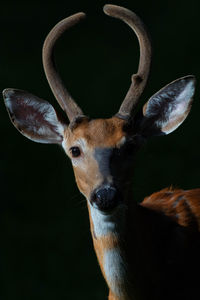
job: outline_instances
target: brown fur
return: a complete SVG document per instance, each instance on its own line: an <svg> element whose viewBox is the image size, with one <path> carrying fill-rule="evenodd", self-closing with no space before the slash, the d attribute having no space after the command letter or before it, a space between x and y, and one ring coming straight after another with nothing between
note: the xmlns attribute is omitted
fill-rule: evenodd
<svg viewBox="0 0 200 300"><path fill-rule="evenodd" d="M121 140L126 134L123 130L124 125L125 121L115 117L108 119L99 119L88 121L90 120L84 119L78 126L71 130L72 129L66 128L65 135L68 150L70 147L76 146L79 139L84 140L86 145L86 149L83 160L81 165L73 166L76 180L78 186L80 190L85 196L87 198L89 197L92 191L96 187L102 182L102 175L100 174L98 165L93 155L95 148L100 147L106 148L113 147L118 147ZM67 150L67 153L70 157L70 152Z"/></svg>
<svg viewBox="0 0 200 300"><path fill-rule="evenodd" d="M200 189L187 190L185 191L180 189L166 188L158 192L154 193L150 196L145 198L141 204L142 206L152 210L156 211L165 215L171 218L180 225L185 227L189 227L200 231Z"/></svg>
<svg viewBox="0 0 200 300"><path fill-rule="evenodd" d="M115 285L121 288L122 293L120 300L125 299L131 299L138 296L133 296L133 290L137 294L137 286L143 286L143 276L138 276L140 269L144 270L144 274L146 274L146 265L150 264L149 270L154 269L156 260L155 261L154 247L149 240L151 233L147 231L149 227L154 228L154 214L151 216L150 210L155 211L160 215L164 215L170 218L176 223L181 226L200 231L200 189L185 191L177 189L168 188L151 195L145 198L137 209L136 202L132 208L133 201L128 210L126 218L127 222L127 226L125 239L127 244L122 243L121 237L112 233L99 237L95 235L93 223L90 213L90 207L89 207L90 224L94 247L102 273L109 286L104 269L104 258L107 250L119 248L126 254L126 258L129 271L127 271L128 276L133 284L130 288L128 282L119 282L115 281ZM84 154L80 159L82 159L81 163L73 166L77 184L81 192L89 199L93 190L102 183L103 178L94 155L95 148L109 148L118 147L122 139L127 133L123 130L124 126L124 121L115 117L110 119L84 120L76 127L66 130L66 145L68 149L76 144L79 139L84 140L85 145ZM119 300L119 299L114 293L110 291L109 300ZM152 237L159 245L160 232ZM127 200L132 199L131 192L128 197L124 196ZM147 209L147 215L145 210L140 211L139 207ZM143 288L139 293L143 294ZM148 249L148 256L145 250ZM155 299L160 299L157 295ZM69 156L71 154L66 150Z"/></svg>
<svg viewBox="0 0 200 300"><path fill-rule="evenodd" d="M117 236L113 234L111 234L104 236L100 238L97 238L94 231L94 226L92 221L91 214L89 206L88 207L90 223L90 228L92 235L94 248L97 256L100 267L100 268L105 279L106 281L106 277L103 266L104 264L104 255L105 251L115 248L118 246L119 246L119 241Z"/></svg>
<svg viewBox="0 0 200 300"><path fill-rule="evenodd" d="M128 217L127 239L128 247L128 251L126 259L130 262L132 273L136 272L138 278L139 270L144 268L146 272L146 267L153 270L155 265L154 245L151 240L151 226L154 227L155 216L148 212L148 210L157 212L160 215L164 215L172 219L176 223L181 226L188 228L189 230L200 231L200 189L197 189L185 191L180 189L167 188L146 197L139 206L148 209L147 212L138 210L135 206L129 208ZM97 255L102 273L107 282L103 267L104 263L104 253L108 250L123 246L120 241L119 237L113 234L98 238L92 234L95 251ZM119 298L110 291L108 300L134 299L134 296L123 296ZM91 231L93 234L94 230L92 220L90 216ZM160 235L155 233L155 241L159 242ZM139 286L142 286L142 282L138 281ZM162 299L156 295L155 299ZM158 227L160 224L160 219L158 219ZM121 286L126 292L126 287ZM138 228L138 236L135 235ZM125 247L121 250L126 252ZM162 256L162 251L158 254ZM153 299L152 294L149 299ZM166 271L163 269L164 275ZM156 275L152 273L152 277ZM158 280L155 276L154 280ZM140 280L135 278L134 278L134 280ZM148 266L149 262L151 267ZM187 275L188 276L187 271L185 271ZM138 250L135 249L137 246ZM142 274L142 279L144 275Z"/></svg>
<svg viewBox="0 0 200 300"><path fill-rule="evenodd" d="M108 300L122 300L120 299L110 291L109 294ZM125 299L124 298L124 300L125 300Z"/></svg>
<svg viewBox="0 0 200 300"><path fill-rule="evenodd" d="M69 134L69 132L67 132L67 138L70 143L70 145L74 141L80 138L84 138L89 146L90 147L112 147L115 145L117 145L120 140L125 134L123 130L123 126L125 122L124 120L114 117L113 118L107 119L98 119L90 120L90 121L86 119Z"/></svg>
<svg viewBox="0 0 200 300"><path fill-rule="evenodd" d="M117 118L91 120L87 119L64 87L52 60L52 55L55 42L64 31L75 24L84 17L85 13L79 13L63 20L56 25L46 38L43 49L43 60L45 72L51 88L60 105L67 114L70 124L62 119L48 102L23 91L12 89L6 89L3 93L6 106L12 122L22 134L35 141L62 144L66 152L71 159L78 187L88 200L89 214L91 209L99 209L103 213L107 210L109 217L113 217L114 205L124 209L122 214L116 214L109 228L107 218L97 217L92 219L90 214L90 223L94 246L100 265L101 269L110 289L109 300L131 300L136 299L161 300L195 300L199 297L200 291L196 294L196 290L199 285L199 280L195 275L192 268L196 267L199 274L200 264L199 256L200 248L199 236L200 226L200 189L189 191L166 189L145 198L141 205L137 205L130 196L130 181L133 163L133 157L140 146L144 137L170 132L177 128L186 117L190 109L192 99L175 115L171 114L182 89L185 85L186 99L193 95L194 81L194 76L187 76L179 79L168 85L161 90L167 97L147 101L149 108L147 112L147 103L143 109L143 119L140 113L135 115L135 108L147 82L151 61L151 45L149 37L140 19L133 13L125 8L112 5L105 5L104 12L109 15L121 19L134 30L138 38L140 46L140 60L137 74L132 76L132 84L120 108ZM126 133L124 129L125 123L124 119L128 120L129 134L129 140L119 149L125 141ZM111 206L95 206L95 200L111 201ZM96 236L94 229L94 223L96 228L101 229L103 233ZM105 190L111 190L112 185L112 193L105 196ZM110 251L111 255L105 256L105 252L113 249L118 251ZM104 190L103 197L99 193L100 189ZM169 96L173 96L172 101L167 102ZM78 152L74 151L70 147L77 147ZM195 233L185 229L196 229ZM160 99L165 103L161 105Z"/></svg>

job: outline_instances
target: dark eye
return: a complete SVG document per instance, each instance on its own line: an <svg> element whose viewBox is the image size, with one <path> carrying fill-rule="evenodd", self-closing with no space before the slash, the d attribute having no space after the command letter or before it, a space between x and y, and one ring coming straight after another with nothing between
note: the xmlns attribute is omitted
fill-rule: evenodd
<svg viewBox="0 0 200 300"><path fill-rule="evenodd" d="M79 147L72 147L71 146L70 151L72 155L72 157L77 157L81 155L81 151L80 151Z"/></svg>

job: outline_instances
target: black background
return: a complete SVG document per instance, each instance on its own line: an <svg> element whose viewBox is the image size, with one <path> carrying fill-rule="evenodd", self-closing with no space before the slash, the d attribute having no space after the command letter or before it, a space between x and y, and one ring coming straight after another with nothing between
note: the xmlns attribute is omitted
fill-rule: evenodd
<svg viewBox="0 0 200 300"><path fill-rule="evenodd" d="M70 162L58 146L33 143L19 134L10 122L1 98L0 107L1 152L0 157L0 186L1 190L0 209L0 299L6 300L25 299L87 299L105 299L108 292L97 264L90 237L88 215L85 201L76 188ZM101 10L106 1L1 1L0 8L0 88L14 87L26 90L48 100L57 106L46 81L41 62L41 48L46 35L51 28L64 17L80 11L86 12L88 16L85 21L64 35L56 49L57 60L64 82L85 113L93 117L109 117L117 111L130 83L130 76L137 69L138 57L138 46L137 39L129 28L120 21L105 16ZM194 104L191 113L182 126L169 136L150 140L137 157L133 182L135 201L140 201L147 195L171 184L186 189L199 187L200 159L199 99L200 57L200 38L199 15L200 4L199 0L181 1L116 1L112 3L122 5L136 12L145 22L152 36L154 51L152 70L149 83L141 100L143 103L155 92L169 82L184 75L193 74L197 77L197 87Z"/></svg>

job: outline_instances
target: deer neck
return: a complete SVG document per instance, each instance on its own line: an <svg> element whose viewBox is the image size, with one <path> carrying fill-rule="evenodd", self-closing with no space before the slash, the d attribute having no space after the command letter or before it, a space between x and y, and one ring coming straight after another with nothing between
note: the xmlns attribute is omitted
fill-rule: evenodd
<svg viewBox="0 0 200 300"><path fill-rule="evenodd" d="M130 280L129 276L128 263L126 255L126 242L127 229L129 221L128 220L130 213L128 210L126 205L122 205L117 208L114 213L110 214L104 214L98 210L94 208L88 203L89 209L90 225L95 251L99 262L102 273L107 283L109 288L112 295L112 299L119 300L123 300L134 299L132 288L129 284L131 280ZM131 294L131 297L127 296Z"/></svg>

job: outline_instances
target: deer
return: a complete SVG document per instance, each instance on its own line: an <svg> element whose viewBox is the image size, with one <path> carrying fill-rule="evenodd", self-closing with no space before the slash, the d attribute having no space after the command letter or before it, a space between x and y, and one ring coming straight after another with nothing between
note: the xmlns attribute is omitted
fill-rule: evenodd
<svg viewBox="0 0 200 300"><path fill-rule="evenodd" d="M35 142L61 145L67 155L71 160L78 188L86 199L89 215L91 233L94 247L101 270L109 290L108 300L154 300L177 299L186 300L197 299L200 295L199 273L200 263L200 188L189 190L169 187L148 196L140 203L134 198L131 179L133 175L136 154L149 138L156 136L168 135L180 126L190 112L195 88L195 77L190 75L179 78L165 86L148 99L142 108L138 109L139 100L143 92L148 80L152 57L152 48L150 38L143 21L133 12L123 7L107 4L104 8L104 12L109 16L119 19L127 24L136 33L139 43L140 55L137 73L132 76L130 87L117 113L109 119L92 119L86 116L70 94L63 83L56 66L54 58L54 48L57 40L69 29L84 19L85 14L81 12L70 16L57 23L46 37L43 47L43 65L49 85L54 95L66 117L65 117L48 102L26 91L12 88L3 90L3 96L10 119L18 131L26 137Z"/></svg>

